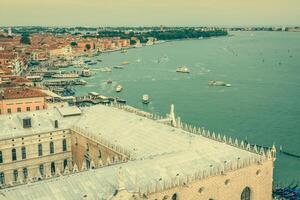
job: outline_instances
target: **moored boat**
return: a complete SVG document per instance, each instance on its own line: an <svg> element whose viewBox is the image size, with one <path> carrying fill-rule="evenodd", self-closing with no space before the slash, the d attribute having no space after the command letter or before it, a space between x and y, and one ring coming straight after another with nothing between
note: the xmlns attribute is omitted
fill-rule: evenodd
<svg viewBox="0 0 300 200"><path fill-rule="evenodd" d="M81 76L86 77L90 77L92 74L89 68L84 68L81 73Z"/></svg>
<svg viewBox="0 0 300 200"><path fill-rule="evenodd" d="M50 77L54 78L77 78L80 76L76 73L57 73L59 74L55 74Z"/></svg>

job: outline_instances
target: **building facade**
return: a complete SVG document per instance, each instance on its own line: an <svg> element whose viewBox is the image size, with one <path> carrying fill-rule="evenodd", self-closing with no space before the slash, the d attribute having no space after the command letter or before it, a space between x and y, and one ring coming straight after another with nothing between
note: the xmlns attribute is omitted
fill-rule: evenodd
<svg viewBox="0 0 300 200"><path fill-rule="evenodd" d="M262 148L205 130L184 124L175 116L173 105L169 116L165 118L140 111L131 107L98 105L91 108L61 107L24 113L18 113L0 116L0 123L7 125L0 128L0 186L3 199L37 199L41 198L48 199L99 199L122 200L208 200L272 200L273 164L277 154L274 146L270 149Z"/></svg>
<svg viewBox="0 0 300 200"><path fill-rule="evenodd" d="M45 98L46 95L42 92L37 89L30 88L24 87L14 87L10 88L5 88L1 91L0 92L0 115L3 114L9 114L19 112L26 112L45 109L47 108L47 106Z"/></svg>

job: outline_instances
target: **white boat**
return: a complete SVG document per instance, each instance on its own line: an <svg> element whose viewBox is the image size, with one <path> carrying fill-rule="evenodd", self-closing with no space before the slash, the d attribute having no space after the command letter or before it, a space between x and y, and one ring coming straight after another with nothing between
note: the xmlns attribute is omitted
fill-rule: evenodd
<svg viewBox="0 0 300 200"><path fill-rule="evenodd" d="M145 94L142 96L142 101L144 104L148 104L150 100L150 99L149 95Z"/></svg>
<svg viewBox="0 0 300 200"><path fill-rule="evenodd" d="M33 75L35 76L28 76L26 77L27 79L35 82L39 82L43 80L43 76L37 75Z"/></svg>
<svg viewBox="0 0 300 200"><path fill-rule="evenodd" d="M232 85L228 83L223 82L225 81L220 81L210 80L209 82L208 80L208 85L211 86L220 86L231 87Z"/></svg>
<svg viewBox="0 0 300 200"><path fill-rule="evenodd" d="M123 89L124 88L120 85L117 85L116 88L116 92L121 92Z"/></svg>
<svg viewBox="0 0 300 200"><path fill-rule="evenodd" d="M121 50L121 53L125 53L129 52L125 49Z"/></svg>
<svg viewBox="0 0 300 200"><path fill-rule="evenodd" d="M84 61L82 60L74 60L73 63L73 65L77 66L81 66L84 65Z"/></svg>
<svg viewBox="0 0 300 200"><path fill-rule="evenodd" d="M50 77L54 78L77 78L80 76L76 73L58 73L60 74L55 74Z"/></svg>
<svg viewBox="0 0 300 200"><path fill-rule="evenodd" d="M86 77L90 77L92 74L89 68L84 68L81 73L81 76Z"/></svg>
<svg viewBox="0 0 300 200"><path fill-rule="evenodd" d="M102 67L98 69L94 69L95 71L106 72L112 72L112 69L109 67Z"/></svg>
<svg viewBox="0 0 300 200"><path fill-rule="evenodd" d="M183 67L178 67L176 70L176 72L183 73L190 73L189 67L188 69L186 66L181 66Z"/></svg>

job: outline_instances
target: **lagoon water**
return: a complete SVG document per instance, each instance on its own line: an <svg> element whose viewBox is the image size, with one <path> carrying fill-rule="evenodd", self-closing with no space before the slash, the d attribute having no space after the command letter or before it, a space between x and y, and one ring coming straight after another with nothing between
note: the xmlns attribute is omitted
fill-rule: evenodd
<svg viewBox="0 0 300 200"><path fill-rule="evenodd" d="M214 131L261 145L270 146L275 143L277 147L282 146L283 150L300 155L300 33L276 32L233 32L234 37L225 37L197 40L176 41L142 48L130 49L126 55L117 52L102 54L97 59L102 58L103 62L91 67L94 75L86 79L89 85L76 87L77 95L84 95L92 91L109 96L119 96L127 100L127 104L156 114L164 115L168 112L172 103L175 105L176 114L181 117L182 121ZM275 165L274 178L276 182L287 183L294 181L300 181L300 160L280 154L279 153ZM124 69L115 69L110 73L97 71L96 69L105 66L115 66L124 61L130 61L129 65L124 66ZM211 87L207 84L209 80L220 80L230 83L233 87ZM190 68L191 74L175 73L176 68L184 64ZM141 103L142 94L150 94L151 102L148 106ZM117 94L114 89L117 84L123 85L124 90ZM113 84L105 83L109 79L113 80Z"/></svg>

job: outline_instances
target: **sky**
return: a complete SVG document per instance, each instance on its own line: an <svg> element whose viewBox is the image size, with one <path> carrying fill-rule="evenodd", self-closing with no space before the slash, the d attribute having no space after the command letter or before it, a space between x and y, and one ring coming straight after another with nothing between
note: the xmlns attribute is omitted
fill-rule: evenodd
<svg viewBox="0 0 300 200"><path fill-rule="evenodd" d="M296 26L300 25L300 0L0 0L0 26L34 25L51 26L151 26L155 25L176 26L274 26Z"/></svg>

